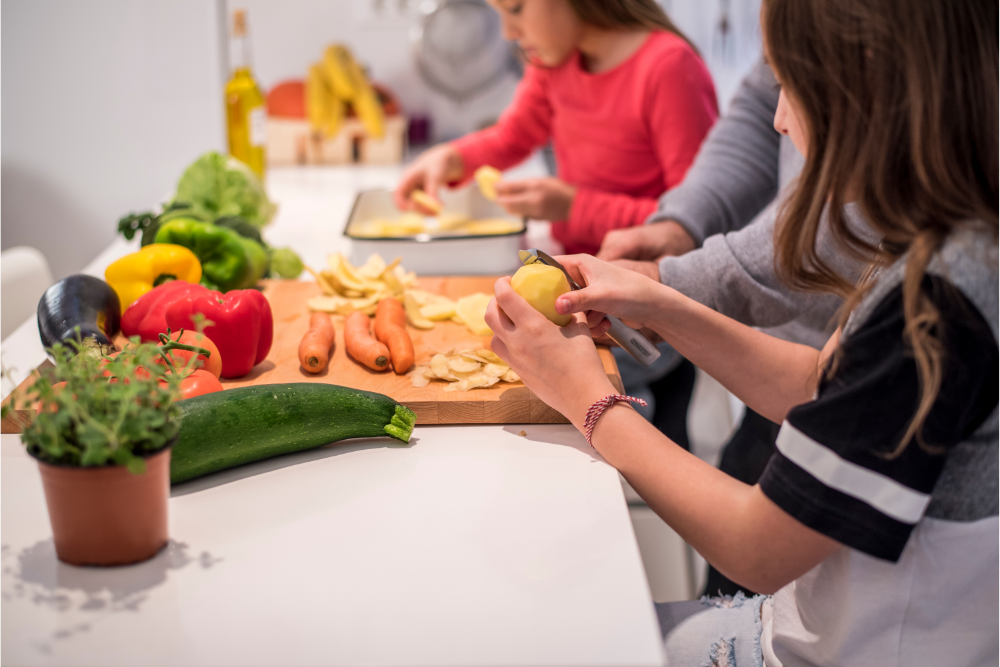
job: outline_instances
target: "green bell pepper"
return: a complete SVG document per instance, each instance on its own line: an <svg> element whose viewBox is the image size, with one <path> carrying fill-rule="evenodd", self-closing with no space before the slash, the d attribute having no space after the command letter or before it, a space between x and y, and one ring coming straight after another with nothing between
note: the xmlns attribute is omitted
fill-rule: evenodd
<svg viewBox="0 0 1000 667"><path fill-rule="evenodd" d="M162 224L156 234L155 242L180 245L192 250L202 264L202 284L209 288L224 292L254 287L267 271L269 262L267 252L261 245L250 239L244 238L231 229L198 220L192 217L177 217Z"/></svg>

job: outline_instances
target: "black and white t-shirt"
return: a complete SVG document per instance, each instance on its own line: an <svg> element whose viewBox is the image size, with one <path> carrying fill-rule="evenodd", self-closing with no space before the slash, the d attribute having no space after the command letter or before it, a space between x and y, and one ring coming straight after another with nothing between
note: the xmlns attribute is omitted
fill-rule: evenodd
<svg viewBox="0 0 1000 667"><path fill-rule="evenodd" d="M995 664L998 650L998 628L997 412L1000 365L997 342L997 284L996 245L992 246L992 266L970 264L969 253L953 243L935 274L925 277L922 287L941 311L944 364L941 390L923 426L923 446L914 440L897 450L918 406L920 387L914 353L904 341L904 320L900 265L891 268L859 308L843 336L841 354L835 372L820 383L815 400L791 410L779 434L776 452L759 483L770 500L803 524L834 539L846 547L776 594L765 615L764 650L767 667L812 664L933 665ZM982 236L974 246L982 251Z"/></svg>
<svg viewBox="0 0 1000 667"><path fill-rule="evenodd" d="M896 287L874 310L868 321L844 340L841 359L834 375L821 383L816 400L792 409L778 437L778 450L759 482L763 491L777 505L804 524L852 548L884 560L898 561L916 523L922 518L950 448L967 439L981 425L998 404L998 345L981 314L964 296L942 278L926 276L922 285L942 314L946 358L941 389L923 427L925 447L910 441L898 456L893 456L917 409L920 393L917 365L903 338L904 321L902 287Z"/></svg>

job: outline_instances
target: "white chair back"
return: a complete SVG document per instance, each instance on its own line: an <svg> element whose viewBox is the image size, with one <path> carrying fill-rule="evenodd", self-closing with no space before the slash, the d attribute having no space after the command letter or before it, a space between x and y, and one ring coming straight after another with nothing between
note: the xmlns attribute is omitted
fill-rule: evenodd
<svg viewBox="0 0 1000 667"><path fill-rule="evenodd" d="M47 261L40 251L34 248L23 246L18 246L3 251L0 255L0 340L5 339L26 320L35 316L38 302L45 291L54 281Z"/></svg>

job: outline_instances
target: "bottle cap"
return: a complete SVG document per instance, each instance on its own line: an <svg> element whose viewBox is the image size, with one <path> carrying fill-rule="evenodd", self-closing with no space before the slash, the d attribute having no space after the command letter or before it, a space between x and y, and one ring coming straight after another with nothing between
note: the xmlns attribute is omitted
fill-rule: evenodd
<svg viewBox="0 0 1000 667"><path fill-rule="evenodd" d="M233 15L233 36L244 36L246 33L246 13L244 9L235 9Z"/></svg>

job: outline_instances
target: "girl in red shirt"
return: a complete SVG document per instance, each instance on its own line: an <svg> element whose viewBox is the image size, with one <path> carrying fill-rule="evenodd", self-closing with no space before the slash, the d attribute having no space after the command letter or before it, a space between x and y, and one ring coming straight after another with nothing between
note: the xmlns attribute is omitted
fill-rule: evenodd
<svg viewBox="0 0 1000 667"><path fill-rule="evenodd" d="M565 246L567 253L596 253L607 231L642 224L655 209L658 196L681 181L719 112L710 73L694 49L653 0L489 0L501 17L506 39L516 40L529 62L514 99L496 125L426 151L406 170L394 196L400 208L414 208L408 197L413 189L422 188L434 197L442 184L453 186L468 180L479 166L490 165L502 170L512 167L552 139L559 171L557 177L498 182L498 202L514 214L553 221L552 235Z"/></svg>

